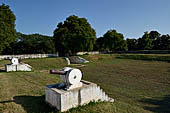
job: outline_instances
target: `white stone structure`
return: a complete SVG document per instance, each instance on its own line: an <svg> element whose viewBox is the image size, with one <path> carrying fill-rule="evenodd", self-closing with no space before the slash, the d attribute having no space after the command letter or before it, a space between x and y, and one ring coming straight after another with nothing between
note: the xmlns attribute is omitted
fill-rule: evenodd
<svg viewBox="0 0 170 113"><path fill-rule="evenodd" d="M21 55L0 55L0 60L9 59L15 58L22 59L35 58L45 58L58 57L58 54L25 54Z"/></svg>
<svg viewBox="0 0 170 113"><path fill-rule="evenodd" d="M63 69L59 71L55 70L50 70L50 73L53 74L60 74L60 77L63 82L60 84L60 87L64 87L66 91L67 90L69 90L83 86L82 85L81 78L82 80L82 74L80 70L78 69L68 67L64 67Z"/></svg>
<svg viewBox="0 0 170 113"><path fill-rule="evenodd" d="M70 65L70 61L69 58L65 57L66 62L67 60L67 65Z"/></svg>
<svg viewBox="0 0 170 113"><path fill-rule="evenodd" d="M70 60L70 63L75 64L89 63L90 62L81 57L77 56L72 56L67 58Z"/></svg>
<svg viewBox="0 0 170 113"><path fill-rule="evenodd" d="M81 87L70 90L69 91L61 89L59 87L60 84L55 84L46 86L45 91L46 92L45 101L51 105L51 106L56 107L59 111L63 112L66 111L71 108L76 107L79 105L82 105L87 104L91 101L95 101L96 102L100 100L101 101L105 101L114 102L114 99L111 98L107 96L100 87L95 84L94 83L82 80L83 86Z"/></svg>
<svg viewBox="0 0 170 113"><path fill-rule="evenodd" d="M15 71L31 71L32 69L32 67L30 65L22 63L19 63L19 60L16 58L12 58L11 63L12 64L6 64L5 67L6 72Z"/></svg>
<svg viewBox="0 0 170 113"><path fill-rule="evenodd" d="M90 52L80 52L76 53L76 55L80 55L89 54L89 55L100 54L99 51L92 51Z"/></svg>
<svg viewBox="0 0 170 113"><path fill-rule="evenodd" d="M52 106L56 108L61 112L66 111L71 108L76 107L79 105L82 105L87 104L91 101L95 101L96 102L100 100L101 101L105 101L114 102L114 99L111 98L106 95L101 88L94 83L82 80L81 79L82 75L81 75L79 70L77 69L70 68L66 67L67 68L64 68L60 71L53 71L55 70L49 71L53 74L62 74L60 76L63 81L62 83L55 84L51 85L47 85L45 89L46 95L44 100ZM70 86L73 85L74 87ZM68 77L71 76L70 78Z"/></svg>

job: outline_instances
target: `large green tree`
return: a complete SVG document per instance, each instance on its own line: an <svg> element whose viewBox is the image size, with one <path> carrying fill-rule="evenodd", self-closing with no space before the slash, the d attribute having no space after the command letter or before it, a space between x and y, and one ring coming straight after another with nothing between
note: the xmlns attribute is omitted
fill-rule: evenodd
<svg viewBox="0 0 170 113"><path fill-rule="evenodd" d="M103 39L103 43L104 43L102 48L106 51L122 51L127 50L127 44L125 40L124 41L124 37L123 34L119 33L118 34L116 30L111 30L107 31L104 35L102 41Z"/></svg>
<svg viewBox="0 0 170 113"><path fill-rule="evenodd" d="M154 42L154 49L159 50L170 50L170 37L167 33L167 35L163 35L157 38Z"/></svg>
<svg viewBox="0 0 170 113"><path fill-rule="evenodd" d="M155 31L151 31L149 34L151 39L154 40L155 40L161 36L161 34L159 32Z"/></svg>
<svg viewBox="0 0 170 113"><path fill-rule="evenodd" d="M100 51L104 51L105 50L104 45L104 38L103 37L99 37L99 39L98 37L95 44L96 50Z"/></svg>
<svg viewBox="0 0 170 113"><path fill-rule="evenodd" d="M157 44L159 43L157 43L161 36L162 35L158 32L156 31L152 31L148 34L150 35L150 39L152 39L152 42L153 48L151 48L155 50L159 48Z"/></svg>
<svg viewBox="0 0 170 113"><path fill-rule="evenodd" d="M130 51L133 50L137 50L137 46L138 42L137 44L137 39L133 39L135 38L131 39L127 38L126 40L128 47L129 52Z"/></svg>
<svg viewBox="0 0 170 113"><path fill-rule="evenodd" d="M57 27L54 32L54 38L56 50L58 51L60 55L64 55L66 54L73 55L77 52L84 51L91 51L95 42L96 38L96 33L95 31L88 22L87 19L83 18L79 18L78 16L73 15L66 18L66 19L63 24L60 22L57 26Z"/></svg>
<svg viewBox="0 0 170 113"><path fill-rule="evenodd" d="M2 52L4 48L9 47L12 42L15 42L16 38L15 22L16 18L12 11L10 9L8 5L3 4L1 5L0 6L0 55L1 53Z"/></svg>
<svg viewBox="0 0 170 113"><path fill-rule="evenodd" d="M150 33L146 32L144 32L144 34L141 39L140 37L138 40L138 49L141 50L148 50L157 49L157 45L155 44L157 44L156 40L159 39L160 35L161 34L156 31L151 31Z"/></svg>
<svg viewBox="0 0 170 113"><path fill-rule="evenodd" d="M148 32L144 32L144 34L141 39L140 37L138 40L138 49L141 50L151 50L153 48L153 44L152 43L153 39L150 38L150 34Z"/></svg>

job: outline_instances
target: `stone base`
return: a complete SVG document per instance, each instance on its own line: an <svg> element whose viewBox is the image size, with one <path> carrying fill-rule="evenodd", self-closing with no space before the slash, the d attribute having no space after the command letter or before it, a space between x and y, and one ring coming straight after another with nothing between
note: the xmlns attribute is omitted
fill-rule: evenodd
<svg viewBox="0 0 170 113"><path fill-rule="evenodd" d="M58 87L60 84L47 85L45 90L46 92L45 101L51 105L52 106L57 108L60 112L66 111L71 108L76 107L79 105L82 105L87 104L91 101L99 101L99 100L103 101L107 101L114 102L114 99L108 97L99 86L96 85L98 84L94 84L94 83L82 80L83 86L78 88L73 89L68 91L61 89L58 88Z"/></svg>
<svg viewBox="0 0 170 113"><path fill-rule="evenodd" d="M5 67L6 72L15 71L31 71L32 69L30 65L26 64L16 64L18 65L10 64L6 64Z"/></svg>

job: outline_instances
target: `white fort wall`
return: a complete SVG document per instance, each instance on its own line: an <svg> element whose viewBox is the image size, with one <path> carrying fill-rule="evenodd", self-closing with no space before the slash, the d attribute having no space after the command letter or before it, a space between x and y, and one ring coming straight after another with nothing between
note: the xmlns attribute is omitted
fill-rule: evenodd
<svg viewBox="0 0 170 113"><path fill-rule="evenodd" d="M34 58L43 58L54 57L58 57L58 54L25 54L23 55L0 55L0 60L9 59L16 58L21 59Z"/></svg>
<svg viewBox="0 0 170 113"><path fill-rule="evenodd" d="M60 55L56 54L24 54L20 55L0 55L0 60L9 59L16 58L21 59L34 58L44 58L53 57L57 57ZM78 52L77 55L91 54L99 54L99 52L97 51L93 51L91 52Z"/></svg>
<svg viewBox="0 0 170 113"><path fill-rule="evenodd" d="M79 52L75 55L79 55L90 54L91 55L96 54L100 54L100 52L98 51L93 51L89 52Z"/></svg>

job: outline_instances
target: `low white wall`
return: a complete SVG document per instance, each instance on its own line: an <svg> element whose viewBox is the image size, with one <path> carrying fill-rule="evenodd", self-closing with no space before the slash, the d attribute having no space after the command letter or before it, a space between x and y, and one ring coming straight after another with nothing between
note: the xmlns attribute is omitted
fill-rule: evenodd
<svg viewBox="0 0 170 113"><path fill-rule="evenodd" d="M88 54L93 54L91 55L95 54L99 54L99 51L93 51L89 52L78 52L77 55L81 55Z"/></svg>
<svg viewBox="0 0 170 113"><path fill-rule="evenodd" d="M6 59L10 59L15 58L21 59L34 58L41 58L54 57L58 57L58 54L26 54L22 55L0 55L0 60Z"/></svg>

